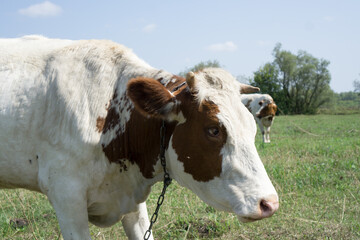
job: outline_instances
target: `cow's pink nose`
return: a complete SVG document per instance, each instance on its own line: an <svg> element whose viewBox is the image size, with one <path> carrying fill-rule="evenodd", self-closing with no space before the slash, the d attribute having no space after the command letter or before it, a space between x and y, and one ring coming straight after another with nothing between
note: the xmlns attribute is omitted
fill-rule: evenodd
<svg viewBox="0 0 360 240"><path fill-rule="evenodd" d="M273 215L278 209L279 207L279 203L277 199L278 198L271 198L267 199L264 199L260 201L260 217L263 218L269 217Z"/></svg>

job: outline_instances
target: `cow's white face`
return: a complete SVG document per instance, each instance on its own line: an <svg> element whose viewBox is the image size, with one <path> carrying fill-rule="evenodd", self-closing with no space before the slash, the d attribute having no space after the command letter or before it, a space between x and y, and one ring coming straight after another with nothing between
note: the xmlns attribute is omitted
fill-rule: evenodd
<svg viewBox="0 0 360 240"><path fill-rule="evenodd" d="M171 176L182 185L190 189L208 204L218 209L235 213L241 221L245 222L260 219L271 216L278 208L278 196L271 182L259 157L254 143L256 131L256 125L252 115L240 102L240 84L228 73L220 69L207 69L196 74L188 74L187 81L188 87L172 94L168 93L172 100L165 101L162 107L157 109L159 113L168 112L165 118L178 121L170 140L167 155L168 168Z"/></svg>

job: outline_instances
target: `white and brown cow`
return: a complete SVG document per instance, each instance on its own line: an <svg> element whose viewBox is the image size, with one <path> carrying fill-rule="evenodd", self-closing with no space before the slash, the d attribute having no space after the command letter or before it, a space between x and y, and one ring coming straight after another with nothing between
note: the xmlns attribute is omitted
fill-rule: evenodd
<svg viewBox="0 0 360 240"><path fill-rule="evenodd" d="M0 39L0 188L24 188L44 193L54 207L64 239L90 239L88 221L100 227L110 226L121 220L127 236L131 239L141 239L149 225L145 201L153 184L163 179L164 172L159 160L160 126L163 119L166 126L166 164L171 177L184 186L190 189L208 204L218 209L234 213L243 222L258 220L272 215L278 208L278 196L265 170L254 145L256 127L251 115L243 105L239 105L240 92L251 92L251 88L240 84L226 71L219 69L207 69L195 74L190 72L186 79L153 68L133 54L131 50L113 42L93 40L85 41L55 40L37 36L28 36L18 39ZM175 88L186 81L185 85Z"/></svg>
<svg viewBox="0 0 360 240"><path fill-rule="evenodd" d="M253 115L261 131L263 138L263 143L270 143L270 127L272 126L275 116L277 110L277 106L271 96L267 94L244 94L240 96L242 102L246 107Z"/></svg>

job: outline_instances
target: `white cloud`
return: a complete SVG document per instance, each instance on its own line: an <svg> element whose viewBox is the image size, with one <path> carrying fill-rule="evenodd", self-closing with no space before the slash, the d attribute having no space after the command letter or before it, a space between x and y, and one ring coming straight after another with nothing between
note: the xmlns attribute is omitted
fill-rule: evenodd
<svg viewBox="0 0 360 240"><path fill-rule="evenodd" d="M210 45L205 49L212 51L236 51L238 48L236 44L235 45L232 41L228 41L224 43L219 43Z"/></svg>
<svg viewBox="0 0 360 240"><path fill-rule="evenodd" d="M156 29L157 25L155 24L149 24L145 26L142 30L142 31L146 33L150 33L154 31Z"/></svg>
<svg viewBox="0 0 360 240"><path fill-rule="evenodd" d="M19 14L31 17L44 17L57 16L61 14L62 10L62 8L48 1L45 1L45 2L38 4L32 5L28 7L23 9L19 9L18 12Z"/></svg>

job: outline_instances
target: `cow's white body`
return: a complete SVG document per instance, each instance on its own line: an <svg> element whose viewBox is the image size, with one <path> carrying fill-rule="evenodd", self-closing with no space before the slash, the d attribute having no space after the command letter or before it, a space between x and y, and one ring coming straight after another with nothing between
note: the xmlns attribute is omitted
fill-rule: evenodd
<svg viewBox="0 0 360 240"><path fill-rule="evenodd" d="M138 202L144 202L154 180L149 181L142 177L136 165L131 165L127 175L119 174L119 165L108 163L100 147L100 134L96 131L96 117L106 115L106 107L113 93L118 73L125 64L128 69L123 70L122 91L125 91L127 79L141 75L156 75L157 71L133 55L129 49L123 48L119 50L128 53L127 60L117 66L111 57L113 53L106 53L114 43L102 41L102 45L95 41L76 42L60 40L51 40L39 37L27 37L22 39L6 40L8 45L0 48L1 55L0 122L0 187L20 187L38 191L47 194L52 204L71 201L72 205L55 207L59 216L64 211L75 211L81 213L78 209L89 209L89 214L99 215L98 226L109 226L117 222L124 215L138 210ZM66 219L64 228L69 228L80 221ZM63 186L72 185L73 191L62 191ZM75 59L90 61L74 66ZM77 54L68 56L67 51L77 51ZM141 227L149 224L146 216ZM98 50L98 53L88 53L89 50ZM99 58L108 56L108 60ZM77 46L83 47L77 50ZM77 200L81 196L81 202Z"/></svg>
<svg viewBox="0 0 360 240"><path fill-rule="evenodd" d="M273 99L270 95L266 94L245 94L240 97L242 102L248 109L253 115L255 120L260 128L263 138L263 143L270 143L270 128L272 125L275 118L275 114L277 109L277 107Z"/></svg>
<svg viewBox="0 0 360 240"><path fill-rule="evenodd" d="M109 41L77 41L48 39L40 36L29 36L18 39L0 39L0 188L24 188L41 192L47 195L56 212L64 239L90 239L88 220L98 226L109 226L121 220L129 239L140 239L149 225L145 201L153 184L161 180L163 176L159 161L155 164L152 178L144 177L137 164L127 164L126 171L122 171L123 166L109 161L103 150L119 132L123 132L135 105L130 101L117 101L117 111L121 117L117 125L105 132L97 129L98 120L106 117L114 92L119 96L125 96L128 80L140 76L158 79L165 85L174 80L172 74L152 68L133 54L129 49ZM176 152L170 145L167 154L170 174L178 181L191 189L201 197L203 193L199 186L220 182L216 179L193 186L191 181L196 182L189 174L181 175L183 168L181 163L176 161ZM256 165L262 174L261 181L256 186L265 185L262 189L264 196L277 196L267 176L254 147L251 147L251 155L258 159ZM247 211L252 214L252 201L248 200L248 211L239 202L236 207L218 204L217 207L223 210L234 211L245 216ZM185 121L180 113L172 118L180 124ZM202 196L212 205L211 192ZM254 136L254 129L248 132ZM234 160L229 157L228 161Z"/></svg>

